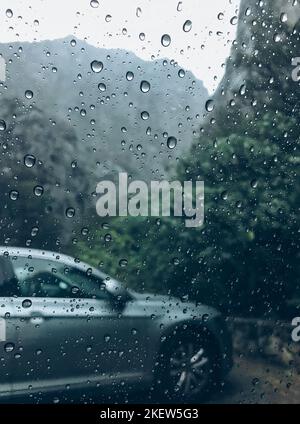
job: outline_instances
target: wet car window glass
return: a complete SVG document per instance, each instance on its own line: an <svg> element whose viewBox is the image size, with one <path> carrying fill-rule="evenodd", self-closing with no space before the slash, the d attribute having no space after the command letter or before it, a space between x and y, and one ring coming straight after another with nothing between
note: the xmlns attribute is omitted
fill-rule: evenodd
<svg viewBox="0 0 300 424"><path fill-rule="evenodd" d="M37 0L1 0L0 9L0 398L10 402L51 403L168 403L179 404L222 403L298 403L300 387L299 181L300 97L300 6L297 0Z"/></svg>
<svg viewBox="0 0 300 424"><path fill-rule="evenodd" d="M77 297L84 298L95 298L108 299L109 295L105 290L105 285L104 281L89 274L68 266L44 259L36 259L23 257L15 257L11 259L3 257L2 262L7 271L2 283L9 291L15 283L16 288L15 295L22 297L50 297L73 298Z"/></svg>

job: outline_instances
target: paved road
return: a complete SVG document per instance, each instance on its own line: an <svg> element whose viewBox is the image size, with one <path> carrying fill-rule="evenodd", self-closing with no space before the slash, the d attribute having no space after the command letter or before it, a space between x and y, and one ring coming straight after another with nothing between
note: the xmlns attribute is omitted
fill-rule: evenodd
<svg viewBox="0 0 300 424"><path fill-rule="evenodd" d="M297 373L293 368L287 369L278 366L272 365L266 362L236 358L235 365L228 378L226 383L220 391L214 394L208 403L213 404L217 404L262 403L300 403L300 372ZM111 396L100 396L98 391L93 390L83 393L75 392L52 394L46 397L33 395L17 400L22 403L94 403L98 404L105 403L149 403L149 395L140 393L137 395L125 396L119 392L120 388L117 388L116 392ZM159 399L156 401L150 403L159 403Z"/></svg>
<svg viewBox="0 0 300 424"><path fill-rule="evenodd" d="M209 403L228 403L232 404L245 403L258 403L262 404L271 403L300 403L300 373L293 368L284 368L264 362L252 360L240 359L236 358L234 368L230 374L227 382L221 392L215 395Z"/></svg>

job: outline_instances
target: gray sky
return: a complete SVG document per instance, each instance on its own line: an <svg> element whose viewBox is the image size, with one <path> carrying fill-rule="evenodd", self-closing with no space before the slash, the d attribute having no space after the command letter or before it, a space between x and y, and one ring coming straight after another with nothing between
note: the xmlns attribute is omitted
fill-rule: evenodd
<svg viewBox="0 0 300 424"><path fill-rule="evenodd" d="M210 92L214 91L224 72L224 63L229 54L231 45L236 35L238 7L241 0L92 0L92 6L90 0L1 0L0 11L0 42L19 41L35 41L59 38L72 34L98 47L127 49L146 60L151 60L164 57L175 60L182 67L193 72L197 78L201 79ZM161 43L162 34L170 34L171 42L168 47L163 47ZM192 21L192 28L187 33L183 29L183 25L188 20ZM7 9L13 11L13 16L9 13ZM144 39L140 34L145 34Z"/></svg>

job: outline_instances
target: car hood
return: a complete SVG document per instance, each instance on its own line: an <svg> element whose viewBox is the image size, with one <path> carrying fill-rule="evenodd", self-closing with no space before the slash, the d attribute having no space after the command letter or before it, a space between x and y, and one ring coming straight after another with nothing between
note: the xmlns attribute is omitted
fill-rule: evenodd
<svg viewBox="0 0 300 424"><path fill-rule="evenodd" d="M216 316L221 315L219 311L212 307L204 304L187 301L172 296L164 295L158 295L151 293L146 293L142 294L134 292L132 294L136 301L144 303L150 307L151 305L151 309L155 310L158 315L163 314L169 313L171 315L175 314L178 315L185 315L190 320L191 316L207 320Z"/></svg>

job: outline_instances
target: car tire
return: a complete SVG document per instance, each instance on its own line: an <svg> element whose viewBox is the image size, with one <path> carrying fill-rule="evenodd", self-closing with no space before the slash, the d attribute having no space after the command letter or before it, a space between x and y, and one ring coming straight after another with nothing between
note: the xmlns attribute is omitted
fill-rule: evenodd
<svg viewBox="0 0 300 424"><path fill-rule="evenodd" d="M218 355L216 345L206 333L196 332L173 336L165 341L158 358L154 389L154 393L168 402L190 403L202 401L211 393L213 389L218 387L219 366Z"/></svg>

